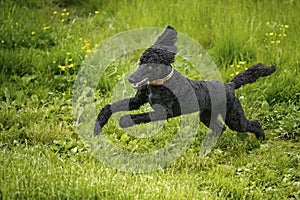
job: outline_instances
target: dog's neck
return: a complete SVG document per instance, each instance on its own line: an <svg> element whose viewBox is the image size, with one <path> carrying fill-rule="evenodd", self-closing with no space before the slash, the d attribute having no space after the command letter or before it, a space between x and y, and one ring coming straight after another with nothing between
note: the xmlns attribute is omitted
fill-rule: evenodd
<svg viewBox="0 0 300 200"><path fill-rule="evenodd" d="M175 68L171 67L171 72L163 78L150 81L149 80L149 85L156 86L162 85L172 77L174 73L174 69Z"/></svg>

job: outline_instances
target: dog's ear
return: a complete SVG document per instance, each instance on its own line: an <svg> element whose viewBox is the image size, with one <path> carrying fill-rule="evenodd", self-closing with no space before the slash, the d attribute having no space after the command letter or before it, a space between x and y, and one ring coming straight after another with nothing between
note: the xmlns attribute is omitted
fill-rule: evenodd
<svg viewBox="0 0 300 200"><path fill-rule="evenodd" d="M177 40L177 32L173 27L169 26L168 26L163 33L159 36L157 40L152 47L153 48L165 50L169 51L176 54L177 52L177 48L175 44Z"/></svg>

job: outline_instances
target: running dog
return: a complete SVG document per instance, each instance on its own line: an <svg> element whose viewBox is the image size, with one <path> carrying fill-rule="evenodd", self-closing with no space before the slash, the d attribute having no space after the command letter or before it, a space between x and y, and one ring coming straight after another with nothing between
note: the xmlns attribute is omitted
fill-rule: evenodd
<svg viewBox="0 0 300 200"><path fill-rule="evenodd" d="M129 114L121 117L119 123L120 127L124 128L132 126L136 124L147 123L152 121L163 120L181 115L195 112L199 112L200 120L202 122L214 132L221 132L225 130L225 126L217 117L221 115L225 123L230 129L240 132L250 132L255 134L256 138L264 139L265 135L260 123L256 120L247 120L240 102L235 95L235 90L248 83L254 82L260 77L268 76L275 71L275 66L267 67L259 63L242 72L233 78L230 83L225 83L218 81L196 81L186 78L173 68L171 64L174 62L177 51L176 43L177 39L177 32L173 27L168 26L156 42L143 53L140 59L140 63L138 69L130 76L128 80L137 91L134 97L122 100L105 106L100 112L96 120L94 131L94 136L98 135L113 113L121 111L137 110L146 103L149 103L154 111L137 114ZM222 106L225 108L225 112L217 112L221 109L213 109L213 105ZM224 93L225 98L218 98L219 93Z"/></svg>

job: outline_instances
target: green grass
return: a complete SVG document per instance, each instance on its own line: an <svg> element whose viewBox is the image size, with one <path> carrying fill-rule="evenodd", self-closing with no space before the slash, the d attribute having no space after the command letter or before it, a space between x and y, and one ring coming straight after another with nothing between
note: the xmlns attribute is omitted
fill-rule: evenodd
<svg viewBox="0 0 300 200"><path fill-rule="evenodd" d="M20 2L4 0L0 2L0 128L0 199L147 199L300 199L300 163L299 68L299 19L300 4L296 1L196 1L192 0L176 1L99 1L95 0L81 1L66 0L60 1L53 0L49 1L28 0ZM266 133L266 141L258 141L250 134L242 134L227 130L220 138L211 153L204 157L199 156L200 146L206 130L201 124L196 134L196 139L189 149L176 161L164 170L141 174L120 172L104 165L91 154L80 139L73 122L72 103L72 89L78 71L83 61L99 43L122 31L146 27L164 27L170 24L180 32L192 38L204 47L209 53L221 72L224 81L230 81L233 75L258 62L277 66L277 70L273 75L260 79L255 83L245 86L237 91L247 116L261 121ZM123 149L135 152L146 152L158 149L168 143L173 136L178 118L168 122L160 133L149 139L139 139L124 133L112 119L105 128L109 139ZM138 59L141 52L136 52L127 57L121 58L110 65L102 77L95 95L98 110L108 102L119 79L124 82L123 76ZM198 79L199 75L183 60L178 57L174 66L186 76Z"/></svg>

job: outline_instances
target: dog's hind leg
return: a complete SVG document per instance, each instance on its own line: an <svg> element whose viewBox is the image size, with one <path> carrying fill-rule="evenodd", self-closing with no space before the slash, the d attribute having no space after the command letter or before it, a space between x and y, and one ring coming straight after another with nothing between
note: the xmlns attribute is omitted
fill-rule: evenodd
<svg viewBox="0 0 300 200"><path fill-rule="evenodd" d="M210 110L204 110L199 113L200 115L200 121L202 122L209 128L214 132L212 133L222 133L226 129L223 123L218 120L218 115L213 115L212 117L212 114Z"/></svg>
<svg viewBox="0 0 300 200"><path fill-rule="evenodd" d="M242 107L238 99L236 98L235 97L232 108L227 109L227 111L225 121L226 125L228 125L230 129L240 132L250 132L254 133L257 139L260 138L264 139L265 135L264 136L264 132L260 124L257 120L248 120L245 115Z"/></svg>

